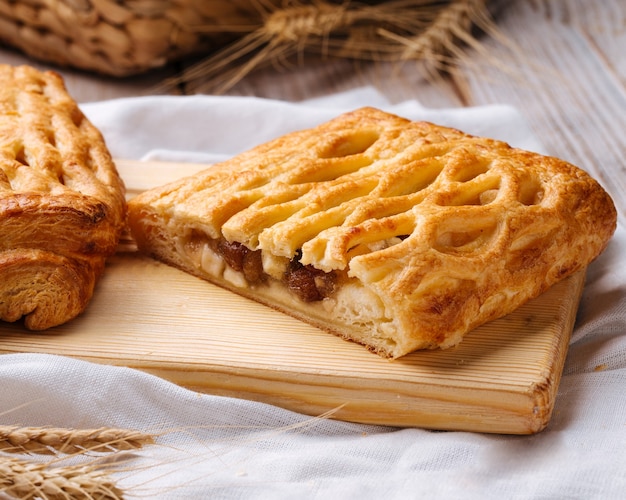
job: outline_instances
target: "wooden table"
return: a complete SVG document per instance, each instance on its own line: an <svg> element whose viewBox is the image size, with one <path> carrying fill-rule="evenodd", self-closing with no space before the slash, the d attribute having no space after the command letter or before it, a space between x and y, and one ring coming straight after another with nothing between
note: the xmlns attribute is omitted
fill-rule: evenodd
<svg viewBox="0 0 626 500"><path fill-rule="evenodd" d="M583 167L598 179L615 198L622 221L626 212L625 198L621 195L626 189L626 5L623 0L604 0L592 2L585 0L503 0L495 4L495 19L505 43L490 37L481 37L481 51L472 53L471 64L465 66L455 75L435 82L424 79L414 64L408 63L400 68L378 63L357 65L349 61L312 61L298 69L280 72L270 68L251 74L227 93L236 95L252 95L295 101L367 85L373 85L393 103L412 98L431 108L486 105L496 103L512 105L519 109L548 152ZM146 94L158 82L180 68L171 66L146 75L120 80L116 80L62 69L71 94L81 102L85 102ZM10 50L0 48L0 62L15 64L34 62Z"/></svg>

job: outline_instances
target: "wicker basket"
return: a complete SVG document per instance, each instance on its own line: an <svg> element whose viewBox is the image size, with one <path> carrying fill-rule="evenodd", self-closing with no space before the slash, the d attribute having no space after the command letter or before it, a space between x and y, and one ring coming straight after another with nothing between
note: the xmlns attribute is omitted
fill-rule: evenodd
<svg viewBox="0 0 626 500"><path fill-rule="evenodd" d="M223 90L263 63L281 61L301 56L304 51L321 52L325 55L374 60L392 60L427 59L439 66L445 65L448 55L456 51L458 42L466 43L472 26L477 25L484 29L486 24L486 0L396 0L380 1L318 0L119 0L0 0L0 40L38 60L119 77L137 74L193 54L205 54L209 59L181 76L181 80L202 79L209 81L218 74L223 82L217 86Z"/></svg>
<svg viewBox="0 0 626 500"><path fill-rule="evenodd" d="M39 60L115 76L137 74L190 54L211 51L234 39L240 31L248 31L259 25L259 12L249 0L133 0L125 1L107 0L0 0L0 38L6 43Z"/></svg>

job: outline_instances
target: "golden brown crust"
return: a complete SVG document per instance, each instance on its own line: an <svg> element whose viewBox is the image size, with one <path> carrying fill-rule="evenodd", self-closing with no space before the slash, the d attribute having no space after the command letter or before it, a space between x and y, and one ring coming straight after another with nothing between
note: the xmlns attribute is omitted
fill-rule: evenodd
<svg viewBox="0 0 626 500"><path fill-rule="evenodd" d="M500 141L470 136L459 131L423 122L412 122L369 107L343 115L314 129L288 134L189 178L146 192L129 203L129 222L140 247L164 261L360 343L384 356L397 357L420 348L448 347L457 344L467 332L482 323L503 316L593 260L604 248L616 227L616 212L611 199L595 180L581 170L561 160L515 149ZM283 294L284 264L295 259L307 266L337 275L337 291L318 303L302 303ZM222 264L214 242L222 239L241 243L251 251L262 252L265 272L274 279L258 285L247 283Z"/></svg>
<svg viewBox="0 0 626 500"><path fill-rule="evenodd" d="M0 320L13 321L24 317L27 328L41 330L60 324L74 317L84 309L91 298L96 281L103 270L106 257L114 252L125 223L126 209L124 187L100 133L85 117L74 100L68 95L61 77L52 72L40 72L28 66L14 67L0 64L0 229L2 236L0 247Z"/></svg>

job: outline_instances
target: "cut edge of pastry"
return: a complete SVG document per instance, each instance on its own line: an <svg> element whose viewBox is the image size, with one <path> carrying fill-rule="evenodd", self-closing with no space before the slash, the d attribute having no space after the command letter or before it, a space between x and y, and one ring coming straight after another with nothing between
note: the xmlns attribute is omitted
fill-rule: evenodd
<svg viewBox="0 0 626 500"><path fill-rule="evenodd" d="M153 213L143 211L130 219L138 248L160 261L226 289L348 340L356 342L384 357L395 357L394 352L405 352L432 346L423 342L399 346L389 331L394 328L394 320L385 316L385 306L377 295L354 278L349 278L345 272L333 272L332 286L336 291L329 291L330 295L319 300L302 300L300 296L309 292L290 289L284 274L291 264L301 267L295 260L272 256L261 256L259 251L250 251L240 244L239 249L249 257L242 260L254 263L233 266L227 262L239 259L233 256L225 258L223 252L215 249L227 240L216 240L194 229L190 234L184 232L180 234L161 232L159 218ZM149 228L145 225L138 229L136 217L141 217L144 225L147 219L157 222ZM321 272L316 274L323 281L329 273ZM261 282L257 279L261 271L264 275ZM344 325L337 324L344 316ZM311 282L310 275L303 280ZM147 232L152 236L145 238Z"/></svg>
<svg viewBox="0 0 626 500"><path fill-rule="evenodd" d="M196 175L144 193L129 202L129 226L140 250L166 263L361 345L384 357L397 358L419 349L447 348L458 344L469 331L484 323L507 314L561 280L588 265L603 250L616 227L616 211L608 194L588 174L564 161L514 149L502 142L473 137L459 131L422 122L412 122L369 107L343 115L311 130L288 134ZM385 204L367 197L378 189ZM364 178L373 173L376 183ZM416 176L409 166L421 169Z"/></svg>

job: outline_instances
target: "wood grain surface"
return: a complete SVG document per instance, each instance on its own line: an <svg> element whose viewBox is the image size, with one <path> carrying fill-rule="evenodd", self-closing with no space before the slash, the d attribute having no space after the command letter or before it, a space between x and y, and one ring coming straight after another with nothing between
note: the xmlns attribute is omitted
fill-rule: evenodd
<svg viewBox="0 0 626 500"><path fill-rule="evenodd" d="M27 332L18 324L0 324L0 353L35 352L63 355L104 363L131 367L152 373L197 391L262 401L312 415L332 412L332 418L375 424L498 433L527 434L541 431L550 420L584 281L584 272L578 273L504 318L488 323L470 333L456 349L417 352L394 361L384 359L351 342L346 341L139 254L130 241L125 241L111 260L87 311L77 319L44 333ZM198 170L204 165L125 161L116 162L131 195Z"/></svg>

